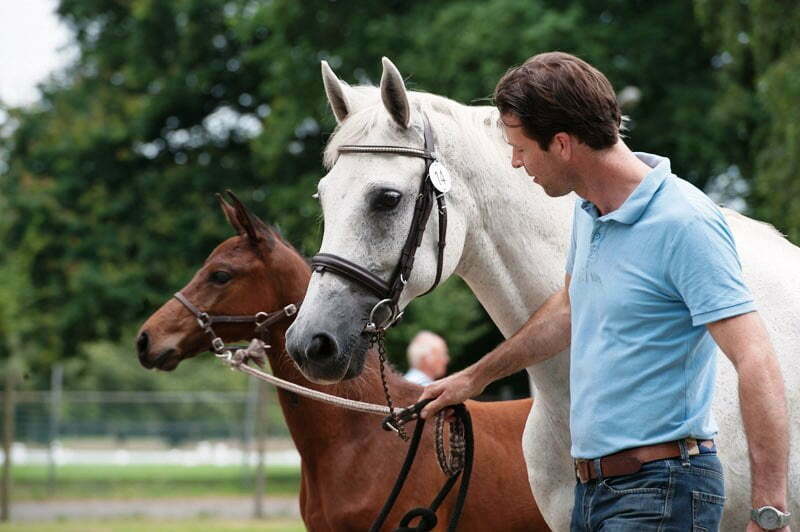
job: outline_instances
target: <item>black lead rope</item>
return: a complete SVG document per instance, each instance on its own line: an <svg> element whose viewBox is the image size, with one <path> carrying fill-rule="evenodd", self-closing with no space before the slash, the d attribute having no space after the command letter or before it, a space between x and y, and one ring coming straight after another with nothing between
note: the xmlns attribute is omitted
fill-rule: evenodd
<svg viewBox="0 0 800 532"><path fill-rule="evenodd" d="M426 532L432 530L437 523L436 511L449 493L460 475L461 481L454 509L447 530L451 532L455 531L465 504L472 469L474 450L473 431L470 414L463 404L453 405L454 414L462 422L464 429L465 448L463 469L449 477L429 507L421 507L415 508L406 513L395 532ZM418 414L431 400L425 400L402 412L397 418L385 420L384 426L416 419L416 425L406 457L396 482L386 502L370 528L370 532L378 532L384 524L400 493L409 473L419 446L425 422ZM411 526L411 522L419 517L417 526Z"/></svg>

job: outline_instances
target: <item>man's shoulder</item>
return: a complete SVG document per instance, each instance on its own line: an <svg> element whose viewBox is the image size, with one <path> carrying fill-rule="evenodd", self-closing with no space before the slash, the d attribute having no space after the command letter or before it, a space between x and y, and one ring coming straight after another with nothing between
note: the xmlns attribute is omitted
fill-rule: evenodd
<svg viewBox="0 0 800 532"><path fill-rule="evenodd" d="M672 230L692 227L700 230L708 225L725 224L724 216L719 208L705 193L689 182L672 174L666 179L661 191L655 197L649 213L656 221Z"/></svg>
<svg viewBox="0 0 800 532"><path fill-rule="evenodd" d="M426 374L420 370L416 368L410 368L408 372L404 376L405 379L416 384L424 386L434 381Z"/></svg>

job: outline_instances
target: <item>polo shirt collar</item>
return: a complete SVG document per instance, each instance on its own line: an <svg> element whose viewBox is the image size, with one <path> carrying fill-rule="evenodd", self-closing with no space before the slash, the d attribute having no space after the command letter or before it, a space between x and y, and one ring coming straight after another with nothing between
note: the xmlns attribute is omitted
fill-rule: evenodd
<svg viewBox="0 0 800 532"><path fill-rule="evenodd" d="M631 194L619 208L603 216L598 217L598 211L594 204L585 199L582 203L582 208L600 222L613 221L629 225L633 224L640 219L649 203L671 172L670 162L668 158L642 152L635 152L636 156L643 162L648 165L651 169Z"/></svg>

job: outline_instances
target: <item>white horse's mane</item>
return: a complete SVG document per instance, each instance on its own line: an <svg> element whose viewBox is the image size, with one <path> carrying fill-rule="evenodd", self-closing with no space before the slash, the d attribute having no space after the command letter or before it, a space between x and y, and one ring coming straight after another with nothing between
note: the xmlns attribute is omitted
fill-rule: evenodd
<svg viewBox="0 0 800 532"><path fill-rule="evenodd" d="M781 239L785 239L788 237L776 228L773 224L748 217L732 209L728 208L721 204L720 206L730 223L731 219L735 219L743 223L754 223L765 227L765 230L774 237Z"/></svg>
<svg viewBox="0 0 800 532"><path fill-rule="evenodd" d="M415 112L425 112L435 131L440 120L448 120L452 122L449 131L459 131L458 142L468 144L471 153L483 159L495 159L505 151L510 151L504 140L498 121L499 114L496 108L489 106L468 106L439 95L416 91L408 91L408 98ZM343 145L358 144L374 130L380 129L383 141L396 145L408 145L408 133L398 127L381 102L379 87L361 85L348 88L348 93L356 95L355 100L360 103L359 108L338 125L325 149L323 161L326 168L330 169L338 157L338 148ZM423 135L420 120L413 120L411 128L419 142L412 147L422 147ZM438 146L451 140L440 136L436 138Z"/></svg>

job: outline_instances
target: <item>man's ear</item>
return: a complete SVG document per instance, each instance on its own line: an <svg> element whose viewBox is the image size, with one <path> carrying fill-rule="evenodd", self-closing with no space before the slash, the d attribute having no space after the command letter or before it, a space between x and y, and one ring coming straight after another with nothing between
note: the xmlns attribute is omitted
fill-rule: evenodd
<svg viewBox="0 0 800 532"><path fill-rule="evenodd" d="M568 161L572 157L574 149L573 143L578 141L577 139L571 135L565 132L560 132L555 134L551 141L550 148L554 153L557 156L564 161Z"/></svg>

